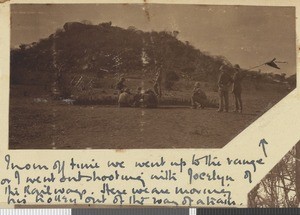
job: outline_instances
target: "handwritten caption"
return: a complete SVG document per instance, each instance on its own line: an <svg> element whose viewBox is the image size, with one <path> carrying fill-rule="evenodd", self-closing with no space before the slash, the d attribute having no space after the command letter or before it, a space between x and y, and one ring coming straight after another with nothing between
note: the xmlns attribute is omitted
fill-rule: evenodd
<svg viewBox="0 0 300 215"><path fill-rule="evenodd" d="M262 139L259 143L262 153L254 159L246 159L237 157L222 156L222 159L212 154L201 155L193 154L188 159L178 156L174 159L162 157L156 157L151 160L136 160L131 162L113 159L99 162L95 157L83 162L73 157L55 160L49 164L18 162L12 155L6 154L3 159L6 174L0 177L0 184L5 196L7 204L70 204L127 205L182 206L234 206L239 204L237 200L232 197L232 187L234 183L241 181L251 184L253 175L264 164L267 157L266 140ZM224 173L224 167L235 167L240 169L240 177L235 177L229 172Z"/></svg>

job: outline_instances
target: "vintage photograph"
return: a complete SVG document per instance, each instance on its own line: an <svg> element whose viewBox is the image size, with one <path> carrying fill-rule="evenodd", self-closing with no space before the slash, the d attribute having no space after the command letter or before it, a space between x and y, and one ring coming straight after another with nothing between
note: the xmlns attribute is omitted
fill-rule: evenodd
<svg viewBox="0 0 300 215"><path fill-rule="evenodd" d="M296 50L295 7L202 5L166 4L11 4L10 72L9 131L9 149L147 149L178 148L221 148L283 98L296 87Z"/></svg>
<svg viewBox="0 0 300 215"><path fill-rule="evenodd" d="M257 208L299 208L300 200L300 140L281 160L264 178L260 183L256 185L248 195L248 207Z"/></svg>

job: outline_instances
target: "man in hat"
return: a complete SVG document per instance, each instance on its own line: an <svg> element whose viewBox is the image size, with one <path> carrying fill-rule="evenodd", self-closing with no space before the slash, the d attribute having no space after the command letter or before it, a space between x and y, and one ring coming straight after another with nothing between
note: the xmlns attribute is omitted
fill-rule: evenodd
<svg viewBox="0 0 300 215"><path fill-rule="evenodd" d="M235 72L234 73L233 78L233 82L232 93L234 94L235 104L235 112L239 112L242 113L243 106L242 105L242 100L241 95L242 91L242 87L241 83L244 76L241 74L240 67L237 63L234 67Z"/></svg>
<svg viewBox="0 0 300 215"><path fill-rule="evenodd" d="M231 84L233 81L231 77L228 73L228 68L224 65L222 65L219 69L220 73L218 81L218 85L219 101L219 107L218 112L223 112L221 111L228 112L229 100L229 95L228 97L229 92L229 88Z"/></svg>

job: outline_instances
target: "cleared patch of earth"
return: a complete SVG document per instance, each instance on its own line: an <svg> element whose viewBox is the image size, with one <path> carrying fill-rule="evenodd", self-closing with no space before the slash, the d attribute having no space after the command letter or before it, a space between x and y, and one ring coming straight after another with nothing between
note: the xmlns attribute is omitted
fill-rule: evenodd
<svg viewBox="0 0 300 215"><path fill-rule="evenodd" d="M118 108L114 106L85 106L69 105L52 101L36 103L32 98L11 98L10 103L9 130L9 149L84 149L88 148L97 149L128 149L157 148L221 148L249 125L273 105L286 95L283 93L264 92L256 95L244 93L244 102L245 106L243 114L230 113L217 113L215 109L191 109L188 107L162 107L155 109L127 108ZM231 96L229 101L233 103Z"/></svg>

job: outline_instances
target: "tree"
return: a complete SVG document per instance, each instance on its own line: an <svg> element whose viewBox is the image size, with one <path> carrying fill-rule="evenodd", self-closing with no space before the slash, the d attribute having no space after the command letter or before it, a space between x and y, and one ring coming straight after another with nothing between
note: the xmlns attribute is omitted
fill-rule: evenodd
<svg viewBox="0 0 300 215"><path fill-rule="evenodd" d="M137 28L133 26L130 26L126 29L134 32L138 31L137 30Z"/></svg>
<svg viewBox="0 0 300 215"><path fill-rule="evenodd" d="M297 158L300 148L300 144L298 143L295 148L294 148L288 153L284 157L265 177L248 195L248 201L249 207L277 208L280 207L297 207L299 204L299 183L300 176L299 172L300 168L299 161Z"/></svg>
<svg viewBox="0 0 300 215"><path fill-rule="evenodd" d="M179 33L179 31L173 31L173 35L176 39Z"/></svg>
<svg viewBox="0 0 300 215"><path fill-rule="evenodd" d="M89 20L82 20L81 23L87 25L92 25L93 23Z"/></svg>
<svg viewBox="0 0 300 215"><path fill-rule="evenodd" d="M21 50L22 51L24 51L26 48L26 44L20 44L19 47Z"/></svg>

